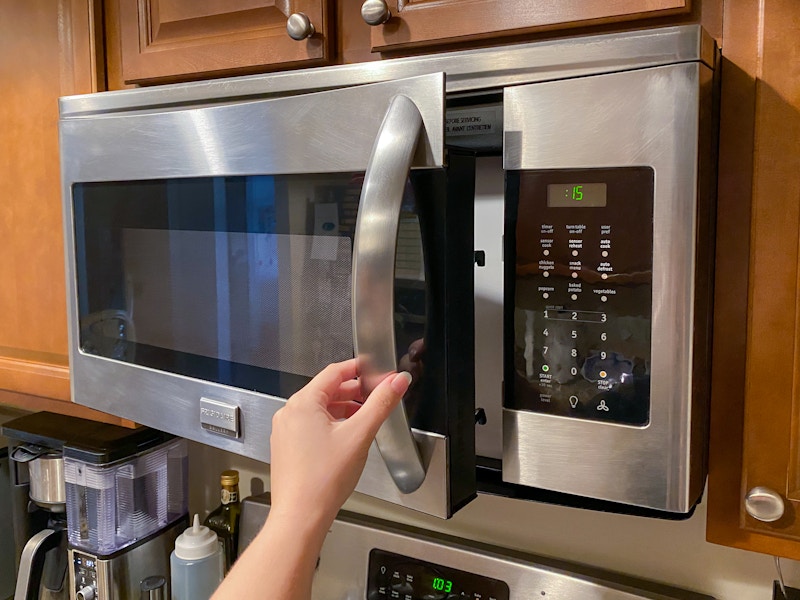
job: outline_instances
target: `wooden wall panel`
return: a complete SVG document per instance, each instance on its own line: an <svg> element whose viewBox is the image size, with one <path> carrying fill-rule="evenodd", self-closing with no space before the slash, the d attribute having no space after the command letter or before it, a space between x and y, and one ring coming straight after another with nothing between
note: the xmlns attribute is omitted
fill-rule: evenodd
<svg viewBox="0 0 800 600"><path fill-rule="evenodd" d="M100 4L92 0L31 0L0 3L0 22L14 25L4 27L0 39L0 137L0 301L0 389L17 394L32 394L62 401L69 401L69 387L64 260L57 124L59 96L95 91L102 87L95 46L96 24L94 17Z"/></svg>

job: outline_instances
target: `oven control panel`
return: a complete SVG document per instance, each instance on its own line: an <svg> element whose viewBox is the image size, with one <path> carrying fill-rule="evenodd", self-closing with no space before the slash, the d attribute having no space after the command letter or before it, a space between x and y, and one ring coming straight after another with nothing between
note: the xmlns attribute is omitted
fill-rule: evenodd
<svg viewBox="0 0 800 600"><path fill-rule="evenodd" d="M377 549L373 549L370 553L368 573L367 600L509 600L509 586L503 581Z"/></svg>
<svg viewBox="0 0 800 600"><path fill-rule="evenodd" d="M623 168L515 172L510 175L506 232L505 407L568 417L643 426L649 423L653 246L654 172L650 167L627 167Z"/></svg>

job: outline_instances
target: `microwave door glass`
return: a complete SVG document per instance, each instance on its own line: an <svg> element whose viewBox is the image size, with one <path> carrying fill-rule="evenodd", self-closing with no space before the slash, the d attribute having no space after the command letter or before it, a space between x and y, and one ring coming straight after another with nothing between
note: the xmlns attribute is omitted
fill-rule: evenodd
<svg viewBox="0 0 800 600"><path fill-rule="evenodd" d="M353 240L363 173L309 175L221 177L74 184L80 344L80 352L287 398L329 363L352 358L351 283ZM410 181L403 199L397 246L395 297L395 334L399 366L421 376L425 344L427 293L420 221L416 205L414 184Z"/></svg>

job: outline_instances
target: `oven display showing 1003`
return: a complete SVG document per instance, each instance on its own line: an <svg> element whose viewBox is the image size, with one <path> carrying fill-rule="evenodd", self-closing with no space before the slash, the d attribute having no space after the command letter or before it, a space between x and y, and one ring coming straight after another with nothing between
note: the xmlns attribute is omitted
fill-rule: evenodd
<svg viewBox="0 0 800 600"><path fill-rule="evenodd" d="M396 599L401 600L473 600L477 598L484 600L508 600L510 594L508 585L503 581L405 556L373 548L370 555L367 596L368 600Z"/></svg>

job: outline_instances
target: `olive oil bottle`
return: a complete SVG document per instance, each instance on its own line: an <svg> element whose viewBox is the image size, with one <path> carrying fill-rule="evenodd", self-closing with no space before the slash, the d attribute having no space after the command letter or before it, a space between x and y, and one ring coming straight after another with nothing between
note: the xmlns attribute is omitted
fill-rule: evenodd
<svg viewBox="0 0 800 600"><path fill-rule="evenodd" d="M239 490L239 473L235 470L228 470L221 473L220 479L221 491L221 504L209 514L203 524L217 534L225 560L225 572L229 570L237 557L238 545L238 531L241 508Z"/></svg>

